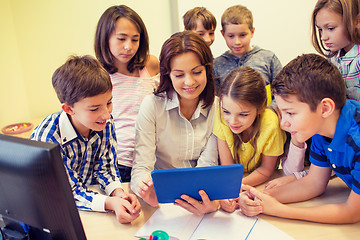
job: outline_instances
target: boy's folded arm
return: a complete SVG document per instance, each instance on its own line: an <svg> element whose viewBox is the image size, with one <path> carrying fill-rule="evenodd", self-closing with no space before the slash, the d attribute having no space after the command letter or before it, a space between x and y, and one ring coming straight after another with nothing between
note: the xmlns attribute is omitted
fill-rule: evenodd
<svg viewBox="0 0 360 240"><path fill-rule="evenodd" d="M116 166L117 162L117 156L116 152L117 146L114 127L113 125L109 125L110 133L104 151L101 156L99 156L97 160L93 159L94 163L93 170L94 168L94 174L96 174L96 178L103 190L105 190L108 196L114 189L119 187L122 188L121 183L121 178L119 170Z"/></svg>
<svg viewBox="0 0 360 240"><path fill-rule="evenodd" d="M308 175L302 178L297 180L273 189L265 190L266 193L269 194L279 201L279 202L286 203L296 202L308 200L317 196L318 196L324 192L327 186L331 173L331 168L325 167L320 167L313 165L311 165Z"/></svg>
<svg viewBox="0 0 360 240"><path fill-rule="evenodd" d="M287 218L304 220L316 222L327 223L340 224L351 223L355 223L360 221L360 195L352 191L351 192L346 202L342 203L321 205L321 206L301 208L282 205L283 206L280 211L277 211L276 216Z"/></svg>
<svg viewBox="0 0 360 240"><path fill-rule="evenodd" d="M345 205L347 212L345 212L349 215L345 216L345 217L349 218L350 221L348 222L352 223L359 222L360 220L360 195L356 193L353 191L351 191L349 196L345 204Z"/></svg>
<svg viewBox="0 0 360 240"><path fill-rule="evenodd" d="M82 210L93 211L98 211L102 212L105 211L105 200L108 196L98 193L97 193L89 189L84 185L80 182L79 181L77 182L70 182L73 194L77 207L78 208Z"/></svg>
<svg viewBox="0 0 360 240"><path fill-rule="evenodd" d="M116 179L118 180L112 181L106 186L104 190L105 190L106 195L111 196L116 195L123 196L124 191L122 187L122 182L121 184L120 179Z"/></svg>
<svg viewBox="0 0 360 240"><path fill-rule="evenodd" d="M109 152L115 151L115 149L111 150L113 151L106 151L104 155L100 157L100 158L96 163L94 166L94 173L96 174L96 178L101 187L106 193L108 196L114 189L118 188L122 188L121 179L120 174L115 162L116 155L109 154Z"/></svg>
<svg viewBox="0 0 360 240"><path fill-rule="evenodd" d="M240 206L245 215L254 216L261 212L265 214L284 218L304 220L308 221L326 223L338 224L351 223L355 223L360 221L360 195L351 190L351 192L346 202L342 203L326 204L320 206L308 207L295 207L290 205L282 204L271 196L270 196L253 188L249 191L252 197L248 200L243 196L241 197ZM245 201L255 202L250 199L258 199L261 204L261 210L256 210L257 206L253 206L245 203Z"/></svg>
<svg viewBox="0 0 360 240"><path fill-rule="evenodd" d="M85 184L81 181L79 180L80 178L76 172L74 171L64 162L70 185L77 207L82 210L95 211L105 211L105 200L107 196L102 194L97 193L87 188Z"/></svg>

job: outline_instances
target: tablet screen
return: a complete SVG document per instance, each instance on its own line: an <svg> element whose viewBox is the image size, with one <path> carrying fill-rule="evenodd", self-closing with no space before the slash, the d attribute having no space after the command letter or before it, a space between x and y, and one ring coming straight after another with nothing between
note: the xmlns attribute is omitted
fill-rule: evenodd
<svg viewBox="0 0 360 240"><path fill-rule="evenodd" d="M154 170L151 174L157 198L159 203L174 203L175 199L179 199L182 194L184 194L201 201L199 190L204 190L211 200L228 199L238 198L239 196L244 168L242 164L234 164L232 165L225 165L204 167L184 168Z"/></svg>

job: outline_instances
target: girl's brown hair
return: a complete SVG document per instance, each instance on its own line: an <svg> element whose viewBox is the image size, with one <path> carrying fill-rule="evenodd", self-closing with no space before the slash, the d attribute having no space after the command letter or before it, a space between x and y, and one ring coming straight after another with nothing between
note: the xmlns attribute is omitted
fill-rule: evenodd
<svg viewBox="0 0 360 240"><path fill-rule="evenodd" d="M317 30L316 21L316 17L318 13L321 9L326 8L329 10L342 16L346 36L352 43L356 44L360 44L360 33L359 28L357 23L359 15L359 0L318 0L313 11L312 16L312 43L317 52L325 56L330 57L335 56L338 52L333 52L329 53L329 50L325 48L324 44L321 40L321 33Z"/></svg>
<svg viewBox="0 0 360 240"><path fill-rule="evenodd" d="M128 7L124 5L118 6L113 6L107 9L101 16L97 25L95 37L95 41L94 45L96 57L102 64L107 71L112 74L118 71L114 63L115 59L110 50L109 43L109 39L112 34L115 30L116 21L123 17L127 19L133 23L136 27L140 34L139 48L136 53L134 57L128 62L127 68L129 72L133 72L137 68L143 68L147 60L149 52L149 43L148 34L144 23L139 15L135 11Z"/></svg>
<svg viewBox="0 0 360 240"><path fill-rule="evenodd" d="M233 100L238 102L242 101L247 102L257 108L257 116L253 123L253 129L250 134L249 139L254 138L253 145L254 153L251 159L248 164L252 161L256 153L257 144L256 140L259 134L260 124L260 115L266 107L267 96L266 91L265 82L261 76L258 72L251 68L246 66L242 66L231 71L224 79L220 89L219 105L222 110L222 100L224 96L228 96ZM239 156L238 150L243 142L240 134L234 134L234 163L240 163L241 156Z"/></svg>

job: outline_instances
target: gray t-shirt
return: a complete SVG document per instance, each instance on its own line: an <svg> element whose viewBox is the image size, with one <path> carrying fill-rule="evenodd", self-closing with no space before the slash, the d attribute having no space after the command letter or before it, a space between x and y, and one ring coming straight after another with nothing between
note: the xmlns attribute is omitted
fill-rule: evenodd
<svg viewBox="0 0 360 240"><path fill-rule="evenodd" d="M268 50L262 49L255 45L252 50L249 51L239 58L227 51L218 57L214 59L213 67L214 73L215 78L216 88L219 89L221 83L228 73L234 69L241 66L248 66L256 70L261 74L265 81L266 85L270 84L278 73L282 68L282 66L279 60L274 53Z"/></svg>

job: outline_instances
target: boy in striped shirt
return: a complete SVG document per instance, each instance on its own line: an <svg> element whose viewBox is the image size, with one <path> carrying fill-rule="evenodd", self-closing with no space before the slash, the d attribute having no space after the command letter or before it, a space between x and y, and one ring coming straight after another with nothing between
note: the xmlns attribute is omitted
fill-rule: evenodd
<svg viewBox="0 0 360 240"><path fill-rule="evenodd" d="M116 157L116 139L113 122L111 115L112 109L112 85L109 75L97 60L90 56L77 57L72 56L60 67L53 73L52 83L62 106L62 110L45 118L40 125L36 127L30 138L39 141L55 143L59 145L62 156L77 207L82 210L97 211L103 211L110 210L115 212L117 220L122 223L130 222L139 216L141 206L135 195L124 192L121 185L120 175L115 163ZM92 191L86 186L98 183L105 194Z"/></svg>

